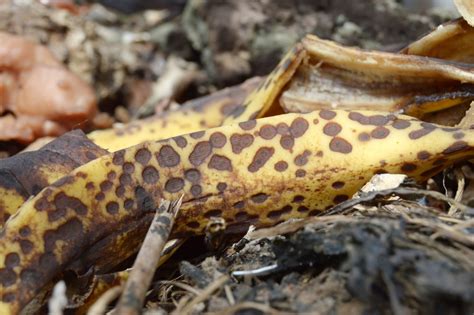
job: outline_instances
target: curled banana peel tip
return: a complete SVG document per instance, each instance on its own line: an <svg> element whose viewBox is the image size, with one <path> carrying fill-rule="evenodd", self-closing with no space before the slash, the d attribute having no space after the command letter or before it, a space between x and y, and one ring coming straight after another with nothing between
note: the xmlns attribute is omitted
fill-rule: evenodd
<svg viewBox="0 0 474 315"><path fill-rule="evenodd" d="M5 314L18 312L31 298L61 270L80 256L85 260L86 250L109 235L140 218L147 217L151 220L160 198L171 200L183 193L184 199L172 233L173 238L204 233L205 226L211 217L222 217L228 223L228 233L244 231L250 224L260 227L272 225L288 218L308 217L349 198L374 174L383 172L394 173L405 173L419 180L427 179L453 162L474 157L474 131L441 127L408 117L379 112L322 110L304 114L288 114L248 121L197 132L156 142L148 142L100 157L76 169L26 202L6 224L0 239L0 256L5 257L0 263L0 311Z"/></svg>
<svg viewBox="0 0 474 315"><path fill-rule="evenodd" d="M93 142L101 147L113 152L145 141L158 140L182 134L262 117L283 113L279 105L274 106L277 99L283 88L289 81L305 56L305 51L302 45L298 43L288 51L274 70L269 74L265 80L257 79L250 79L240 86L233 89L240 90L240 95L236 98L236 92L230 92L233 96L231 101L225 101L225 92L218 96L209 97L207 102L190 102L184 105L178 110L167 112L160 116L153 117L137 122L133 122L123 126L105 130L100 130L89 133L88 136Z"/></svg>

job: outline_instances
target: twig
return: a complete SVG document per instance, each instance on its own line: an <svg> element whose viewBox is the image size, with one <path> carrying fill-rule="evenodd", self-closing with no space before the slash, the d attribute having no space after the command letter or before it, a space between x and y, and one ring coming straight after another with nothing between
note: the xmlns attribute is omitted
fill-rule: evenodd
<svg viewBox="0 0 474 315"><path fill-rule="evenodd" d="M166 200L162 200L148 231L142 246L138 254L128 280L116 308L116 314L125 315L131 315L140 314L147 290L150 285L162 251L167 241L173 225L175 217L181 205L183 195L177 201L171 202Z"/></svg>
<svg viewBox="0 0 474 315"><path fill-rule="evenodd" d="M100 297L89 309L87 312L87 315L98 315L105 314L107 308L109 304L119 296L122 291L122 287L120 286L116 286L108 290L102 295Z"/></svg>
<svg viewBox="0 0 474 315"><path fill-rule="evenodd" d="M225 285L224 288L225 293L229 304L231 305L235 305L235 300L230 287L228 286L230 285Z"/></svg>
<svg viewBox="0 0 474 315"><path fill-rule="evenodd" d="M194 294L195 295L199 295L201 292L201 290L195 288L189 285L176 281L162 280L157 282L159 283L157 284L170 285L175 286Z"/></svg>
<svg viewBox="0 0 474 315"><path fill-rule="evenodd" d="M211 296L212 293L216 290L220 288L229 280L229 276L225 275L222 275L222 276L218 278L213 282L206 287L200 294L192 299L189 303L185 304L182 308L180 307L175 310L172 314L178 315L179 314L189 314L193 311L194 306L204 301Z"/></svg>
<svg viewBox="0 0 474 315"><path fill-rule="evenodd" d="M339 214L350 208L354 207L355 205L370 201L380 196L388 196L393 194L397 195L406 196L428 196L448 203L448 204L456 206L457 208L465 214L471 215L474 214L474 209L463 204L451 198L447 197L441 193L434 191L410 188L405 188L399 187L399 188L376 191L364 194L363 194L358 198L348 200L339 204L332 208L327 211L321 212L318 216L325 216L330 215Z"/></svg>
<svg viewBox="0 0 474 315"><path fill-rule="evenodd" d="M459 202L463 199L462 198L465 188L465 178L463 173L460 168L456 168L455 167L454 172L457 182L457 190L453 200L455 200ZM455 205L451 205L449 210L448 213L449 216L454 216L458 210L458 209Z"/></svg>
<svg viewBox="0 0 474 315"><path fill-rule="evenodd" d="M254 240L262 238L269 238L274 236L287 234L295 232L298 230L303 228L308 225L313 224L323 224L323 225L334 222L354 222L357 218L340 215L330 215L332 216L320 217L310 217L302 219L283 222L276 226L272 227L259 229L249 233L244 237L248 240Z"/></svg>
<svg viewBox="0 0 474 315"><path fill-rule="evenodd" d="M219 312L211 313L209 314L216 315L227 315L234 314L241 310L246 309L254 309L259 311L265 314L275 315L284 314L283 312L278 311L267 305L259 303L253 302L247 301L249 302L244 302L236 304L224 310Z"/></svg>

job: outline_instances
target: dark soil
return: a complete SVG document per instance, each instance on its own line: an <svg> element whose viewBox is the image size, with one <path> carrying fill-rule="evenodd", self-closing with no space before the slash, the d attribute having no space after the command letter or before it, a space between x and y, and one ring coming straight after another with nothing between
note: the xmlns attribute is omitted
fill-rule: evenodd
<svg viewBox="0 0 474 315"><path fill-rule="evenodd" d="M236 82L253 75L264 75L271 71L285 51L303 36L309 33L345 44L372 49L397 50L435 27L441 22L441 17L412 14L392 0L374 0L350 2L342 0L299 0L253 1L212 0L208 1L190 1L183 15L183 23L188 37L196 50L200 52L200 60L213 81L220 86Z"/></svg>

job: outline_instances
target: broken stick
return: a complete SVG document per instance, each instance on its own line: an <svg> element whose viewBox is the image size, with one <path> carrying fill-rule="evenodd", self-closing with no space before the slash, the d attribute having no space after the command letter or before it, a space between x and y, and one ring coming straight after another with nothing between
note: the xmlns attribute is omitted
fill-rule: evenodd
<svg viewBox="0 0 474 315"><path fill-rule="evenodd" d="M138 254L125 287L117 305L115 313L120 314L131 315L140 314L147 290L150 285L163 249L167 241L177 213L181 205L182 199L182 195L178 200L170 202L166 200L162 200L148 231L142 246Z"/></svg>

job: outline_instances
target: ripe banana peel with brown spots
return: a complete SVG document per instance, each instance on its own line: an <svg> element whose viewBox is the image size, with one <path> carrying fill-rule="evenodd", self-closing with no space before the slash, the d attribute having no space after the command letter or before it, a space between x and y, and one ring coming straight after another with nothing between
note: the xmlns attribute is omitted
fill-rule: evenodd
<svg viewBox="0 0 474 315"><path fill-rule="evenodd" d="M427 179L452 163L474 157L474 131L442 127L423 122L410 117L378 112L321 110L306 114L286 114L224 126L155 142L147 142L100 157L76 169L71 173L23 204L18 213L7 222L0 238L0 289L0 314L17 313L44 286L69 266L88 268L99 262L89 258L107 246L107 240L134 237L128 232L128 226L134 226L134 230L146 230L160 198L173 199L184 193L183 202L172 234L173 238L203 233L207 223L211 217L222 217L228 225L227 233L244 232L250 224L260 227L272 225L289 218L299 218L314 215L349 198L374 174L382 172L405 173L419 180Z"/></svg>
<svg viewBox="0 0 474 315"><path fill-rule="evenodd" d="M254 89L263 79L257 77L247 81L240 85L228 88L210 95L187 102L178 110L168 112L162 115L131 123L125 126L107 130L94 131L88 135L89 139L79 130L70 132L56 139L39 150L17 155L7 159L0 160L0 227L31 196L35 195L42 189L67 174L75 168L107 152L103 148L107 148L113 151L148 140L157 140L170 137L179 134L220 126L225 117L229 116L236 107L240 106L250 90Z"/></svg>
<svg viewBox="0 0 474 315"><path fill-rule="evenodd" d="M109 264L134 253L153 215L154 206L160 198L170 198L184 191L186 198L173 237L201 234L211 216L222 216L229 225L228 232L241 232L250 224L261 226L271 225L287 218L311 215L346 199L376 172L404 172L422 181L456 161L473 157L471 131L438 127L406 117L374 112L321 111L303 115L275 115L284 112L279 103L301 64L312 64L311 37L306 41L294 47L265 81L243 102L243 97L256 83L244 85L238 98L190 104L181 109L143 123L134 123L113 131L98 131L89 135L95 142L113 151L148 140L224 125L229 125L153 143L149 142L100 158L81 167L43 191L37 196L24 204L7 225L0 240L0 256L4 257L0 270L0 311L17 312L45 285L66 268L78 271L93 267L104 272ZM471 70L452 68L455 79L470 77ZM66 174L67 170L52 168L48 183ZM267 116L274 117L231 125L233 123ZM276 197L274 191L285 191Z"/></svg>
<svg viewBox="0 0 474 315"><path fill-rule="evenodd" d="M7 159L0 160L0 227L31 196L36 194L42 189L65 175L75 168L100 156L108 152L99 147L89 140L81 130L75 130L64 135L54 140L46 145L40 150L22 153Z"/></svg>
<svg viewBox="0 0 474 315"><path fill-rule="evenodd" d="M177 110L167 112L162 115L135 122L108 130L95 131L88 135L90 139L103 148L114 151L146 141L158 140L176 135L214 127L255 118L268 117L288 111L292 112L297 111L305 112L320 107L330 107L336 103L340 107L360 108L362 106L390 111L396 111L402 103L411 115L419 115L433 110L455 105L474 97L474 86L467 84L460 85L459 81L468 82L474 81L472 67L446 63L442 61L398 54L367 52L334 44L308 35L304 40L289 51L265 81L259 78L249 80L241 85L223 90L210 96L187 102ZM434 31L403 51L404 54L426 55L464 62L470 61L469 47L465 47L474 32L464 21L459 20ZM81 163L68 167L60 163L37 161L32 166L42 174L29 179L38 188L33 191L25 191L20 187L12 187L10 183L15 182L15 174L0 173L0 219L0 226L31 195L66 174ZM347 81L347 77L363 86L367 86L367 79L371 83L368 90L354 92L354 87L348 88L340 83ZM331 94L333 89L325 88L328 79L332 87L337 86L341 87L335 97ZM441 82L449 92L434 93L432 89L439 90ZM462 51L442 48L451 47L450 42L462 47ZM341 91L347 92L349 103L340 99ZM438 74L435 85L429 80L433 73ZM391 85L387 92L387 80L399 82ZM313 80L320 80L314 84L308 84L307 77ZM380 84L375 93L377 97L372 96L375 84ZM374 65L370 67L366 65L368 59L373 60ZM379 78L383 77L385 81L372 80L374 75ZM43 160L55 158L44 155ZM358 99L353 95L366 95ZM416 103L410 107L410 99ZM2 160L0 167L8 163ZM380 92L393 93L384 95Z"/></svg>
<svg viewBox="0 0 474 315"><path fill-rule="evenodd" d="M244 99L260 84L258 100L265 98L261 105L260 116L274 114L275 110L270 114L270 107L278 92L288 82L302 57L294 52L301 52L292 49L280 63L279 70L272 73L272 80L263 87L263 79L258 77L250 79L242 84L222 90L210 95L187 102L178 109L160 115L137 121L111 129L95 131L87 135L93 143L85 143L73 149L71 145L64 145L69 141L77 145L77 141L69 139L62 140L66 135L53 142L58 144L47 145L41 150L24 155L20 155L0 161L0 228L10 216L14 214L25 200L56 180L66 175L76 167L91 159L76 163L70 163L71 159L75 160L76 151L83 149L95 158L97 154L98 147L92 148L94 144L113 152L145 141L158 140L190 132L221 126L225 120L228 123L248 120L250 115L242 114ZM126 243L120 245L133 247L139 244ZM28 189L24 187L33 184L36 189ZM17 178L22 174L26 174L25 179ZM59 160L57 154L64 156ZM20 162L24 159L29 161L26 163ZM48 152L56 150L60 153ZM49 150L53 145L55 150ZM107 151L102 150L100 155ZM29 167L23 167L24 163Z"/></svg>

